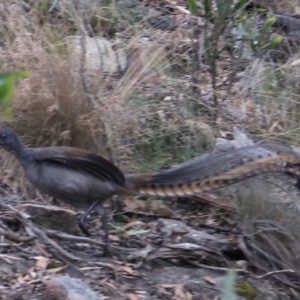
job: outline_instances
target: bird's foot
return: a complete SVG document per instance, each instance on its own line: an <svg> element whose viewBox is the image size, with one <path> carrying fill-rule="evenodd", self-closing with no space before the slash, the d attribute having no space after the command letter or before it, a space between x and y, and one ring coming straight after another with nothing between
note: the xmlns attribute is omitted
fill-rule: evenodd
<svg viewBox="0 0 300 300"><path fill-rule="evenodd" d="M89 237L93 235L85 228L85 227L81 221L80 219L78 222L78 226L82 233L87 236Z"/></svg>

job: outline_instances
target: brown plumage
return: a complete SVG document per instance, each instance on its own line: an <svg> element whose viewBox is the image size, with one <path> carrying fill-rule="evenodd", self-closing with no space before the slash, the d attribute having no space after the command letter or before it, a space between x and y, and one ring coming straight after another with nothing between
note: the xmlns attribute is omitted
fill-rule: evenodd
<svg viewBox="0 0 300 300"><path fill-rule="evenodd" d="M126 176L126 183L131 189L142 195L163 196L190 196L201 193L213 191L263 173L275 172L290 173L298 176L300 171L299 164L299 157L294 153L290 147L274 144L263 144L259 145L248 146L231 151L227 153L213 154L207 157L196 159L184 164L166 171L156 173L147 178L142 175L130 176Z"/></svg>
<svg viewBox="0 0 300 300"><path fill-rule="evenodd" d="M29 148L22 145L13 129L4 127L0 132L0 147L14 154L22 165L29 180L41 192L60 199L73 206L87 209L79 223L81 229L86 233L83 224L88 214L94 209L101 213L101 203L115 194L131 193L144 195L170 197L175 196L190 196L201 193L212 191L262 173L273 172L282 172L299 175L299 156L291 147L274 144L251 145L224 153L205 155L168 170L155 173L136 175L125 175L114 165L103 157L81 149L65 147Z"/></svg>

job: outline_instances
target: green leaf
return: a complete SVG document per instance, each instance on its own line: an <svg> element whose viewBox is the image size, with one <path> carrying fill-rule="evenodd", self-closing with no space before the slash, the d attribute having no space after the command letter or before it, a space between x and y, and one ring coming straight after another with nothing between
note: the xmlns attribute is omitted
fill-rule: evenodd
<svg viewBox="0 0 300 300"><path fill-rule="evenodd" d="M273 49L276 45L282 41L283 37L284 36L279 35L276 37L268 43L264 45L261 49L264 50L268 50Z"/></svg>
<svg viewBox="0 0 300 300"><path fill-rule="evenodd" d="M238 2L235 4L234 10L233 8L234 12L235 12L241 9L245 6L248 1L244 0L242 0Z"/></svg>
<svg viewBox="0 0 300 300"><path fill-rule="evenodd" d="M222 298L222 300L231 300L235 298L235 290L236 272L233 270L229 270L229 271L226 277L225 282L224 290Z"/></svg>
<svg viewBox="0 0 300 300"><path fill-rule="evenodd" d="M231 7L233 0L216 0L218 14L219 18L219 22L222 23L229 15L231 11Z"/></svg>
<svg viewBox="0 0 300 300"><path fill-rule="evenodd" d="M16 80L20 78L24 78L28 76L29 73L25 71L20 71L18 72L4 73L0 73L0 105L7 105L13 95L13 86Z"/></svg>
<svg viewBox="0 0 300 300"><path fill-rule="evenodd" d="M249 17L247 13L244 13L239 15L238 14L237 21L239 25L240 23L241 22L249 18Z"/></svg>
<svg viewBox="0 0 300 300"><path fill-rule="evenodd" d="M29 73L30 72L24 71L19 71L15 72L1 73L0 74L0 81L2 81L9 77L10 76L14 75L16 79L23 78L24 78L28 77Z"/></svg>
<svg viewBox="0 0 300 300"><path fill-rule="evenodd" d="M207 19L211 19L212 15L212 13L211 0L204 0L204 4L205 16Z"/></svg>
<svg viewBox="0 0 300 300"><path fill-rule="evenodd" d="M148 231L149 230L139 229L135 228L137 229L132 229L126 233L128 236L135 236L141 234L147 233Z"/></svg>
<svg viewBox="0 0 300 300"><path fill-rule="evenodd" d="M9 101L13 95L13 91L12 87L14 83L14 76L12 75L10 75L3 81L0 87L0 104L2 105L6 105Z"/></svg>
<svg viewBox="0 0 300 300"><path fill-rule="evenodd" d="M9 119L13 117L13 110L11 106L7 106L1 113L2 117L4 117L8 119Z"/></svg>
<svg viewBox="0 0 300 300"><path fill-rule="evenodd" d="M194 15L199 16L199 11L197 5L196 0L188 0L188 8L190 12Z"/></svg>
<svg viewBox="0 0 300 300"><path fill-rule="evenodd" d="M275 37L271 42L271 44L275 45L274 46L282 41L283 37L282 35L279 35Z"/></svg>
<svg viewBox="0 0 300 300"><path fill-rule="evenodd" d="M266 33L270 31L272 26L276 21L276 17L273 16L268 18L267 19L264 24L262 28L262 32L265 33Z"/></svg>
<svg viewBox="0 0 300 300"><path fill-rule="evenodd" d="M263 8L257 8L253 11L260 13L265 12L267 12L267 9Z"/></svg>

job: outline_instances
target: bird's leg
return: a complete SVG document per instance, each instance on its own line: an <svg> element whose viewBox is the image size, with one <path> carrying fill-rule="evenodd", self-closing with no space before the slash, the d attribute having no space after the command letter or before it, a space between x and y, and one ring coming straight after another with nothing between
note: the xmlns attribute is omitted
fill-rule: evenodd
<svg viewBox="0 0 300 300"><path fill-rule="evenodd" d="M99 199L98 199L88 208L80 218L78 222L78 226L82 232L84 234L88 236L92 236L91 235L85 227L84 224L88 216L94 209L97 205L99 201Z"/></svg>
<svg viewBox="0 0 300 300"><path fill-rule="evenodd" d="M295 185L300 191L300 176L295 177L297 178L297 181Z"/></svg>
<svg viewBox="0 0 300 300"><path fill-rule="evenodd" d="M104 234L105 232L104 239L105 246L104 251L104 255L107 255L110 251L111 253L109 237L108 224L107 215L105 207L100 203L97 207L97 211L100 216L101 221L103 226Z"/></svg>
<svg viewBox="0 0 300 300"><path fill-rule="evenodd" d="M57 198L53 198L52 200L54 205L59 206L59 203Z"/></svg>
<svg viewBox="0 0 300 300"><path fill-rule="evenodd" d="M105 207L101 204L100 199L98 199L87 209L81 217L78 222L78 225L81 230L85 235L89 236L91 235L85 227L84 224L89 214L96 208L96 210L100 217L105 235L104 236L104 241L105 245L104 250L104 255L106 255L110 252L110 244L109 239L108 224L107 215Z"/></svg>
<svg viewBox="0 0 300 300"><path fill-rule="evenodd" d="M295 184L295 187L299 189L300 191L300 176L296 175L291 172L284 172L289 176L293 177L298 180L297 181Z"/></svg>

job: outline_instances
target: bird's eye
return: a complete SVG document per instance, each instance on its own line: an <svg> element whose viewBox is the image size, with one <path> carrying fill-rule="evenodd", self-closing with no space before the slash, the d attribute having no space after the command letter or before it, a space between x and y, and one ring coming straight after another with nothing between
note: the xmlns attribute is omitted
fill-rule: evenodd
<svg viewBox="0 0 300 300"><path fill-rule="evenodd" d="M6 139L7 135L4 133L0 136L4 139Z"/></svg>

